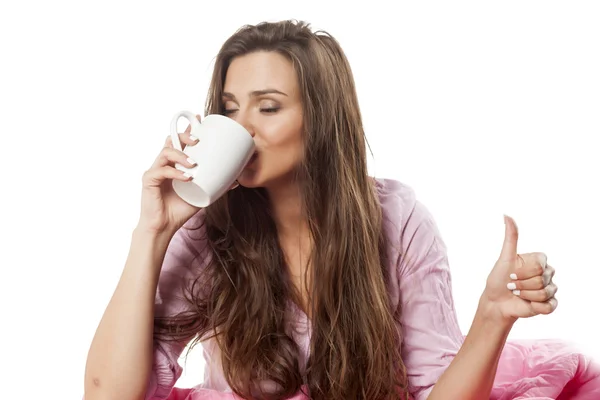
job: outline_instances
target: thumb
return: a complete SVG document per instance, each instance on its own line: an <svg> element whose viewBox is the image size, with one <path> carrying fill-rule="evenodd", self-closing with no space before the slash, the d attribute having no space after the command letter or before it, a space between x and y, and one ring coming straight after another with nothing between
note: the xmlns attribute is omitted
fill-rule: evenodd
<svg viewBox="0 0 600 400"><path fill-rule="evenodd" d="M516 258L517 254L518 228L515 222L510 216L504 215L505 231L505 236L503 245L500 256L500 260L507 261L512 261Z"/></svg>

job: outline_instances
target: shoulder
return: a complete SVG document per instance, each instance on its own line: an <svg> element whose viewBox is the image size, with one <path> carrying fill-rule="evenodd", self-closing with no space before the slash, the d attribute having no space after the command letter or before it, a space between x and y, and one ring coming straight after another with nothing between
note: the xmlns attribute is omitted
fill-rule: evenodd
<svg viewBox="0 0 600 400"><path fill-rule="evenodd" d="M397 239L410 234L417 230L430 230L432 234L438 235L437 227L433 216L425 204L418 199L418 195L412 187L400 181L390 179L374 178L379 201L382 211L384 223L384 228L391 236L395 236Z"/></svg>
<svg viewBox="0 0 600 400"><path fill-rule="evenodd" d="M375 186L382 212L383 222L383 227L390 240L399 240L402 234L403 228L411 217L413 213L418 206L417 197L414 189L410 186L400 181L391 179L379 178L374 178Z"/></svg>
<svg viewBox="0 0 600 400"><path fill-rule="evenodd" d="M419 267L427 256L431 256L435 253L444 254L445 246L435 220L428 208L419 200L416 192L411 186L396 180L375 178L375 184L382 212L383 228L387 241L387 255L390 271L394 274L406 274Z"/></svg>

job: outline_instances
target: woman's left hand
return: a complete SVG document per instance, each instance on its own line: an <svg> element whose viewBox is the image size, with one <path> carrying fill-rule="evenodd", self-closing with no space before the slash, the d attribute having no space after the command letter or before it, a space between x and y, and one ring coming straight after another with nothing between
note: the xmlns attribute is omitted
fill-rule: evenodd
<svg viewBox="0 0 600 400"><path fill-rule="evenodd" d="M556 309L558 300L554 297L558 287L553 282L554 268L547 264L547 256L543 253L537 252L533 253L517 254L518 229L512 217L505 216L505 238L500 257L488 277L486 287L481 299L487 312L499 317L504 320L512 322L519 318L531 317L540 314L550 314Z"/></svg>

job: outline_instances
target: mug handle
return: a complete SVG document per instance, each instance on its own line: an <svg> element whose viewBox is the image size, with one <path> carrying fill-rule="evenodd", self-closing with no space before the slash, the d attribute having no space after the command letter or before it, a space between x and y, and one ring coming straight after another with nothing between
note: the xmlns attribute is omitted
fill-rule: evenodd
<svg viewBox="0 0 600 400"><path fill-rule="evenodd" d="M174 147L179 151L183 151L183 148L181 144L177 130L177 123L180 117L184 117L190 122L191 126L191 132L195 131L200 125L200 123L197 118L195 114L190 111L184 110L174 115L171 122L170 131L171 136Z"/></svg>

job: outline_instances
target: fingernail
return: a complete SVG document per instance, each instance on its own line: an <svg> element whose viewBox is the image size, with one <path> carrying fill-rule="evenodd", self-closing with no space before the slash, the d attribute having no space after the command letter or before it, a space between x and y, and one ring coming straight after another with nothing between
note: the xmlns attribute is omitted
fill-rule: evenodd
<svg viewBox="0 0 600 400"><path fill-rule="evenodd" d="M510 279L516 280L517 279L517 275L515 273L511 273L510 275Z"/></svg>
<svg viewBox="0 0 600 400"><path fill-rule="evenodd" d="M516 288L516 284L513 282L511 282L507 284L507 288L510 290L515 290Z"/></svg>
<svg viewBox="0 0 600 400"><path fill-rule="evenodd" d="M183 175L187 178L192 178L193 176L191 173L187 172L186 171Z"/></svg>
<svg viewBox="0 0 600 400"><path fill-rule="evenodd" d="M190 139L195 142L199 140L198 138L192 135L190 135Z"/></svg>
<svg viewBox="0 0 600 400"><path fill-rule="evenodd" d="M196 165L197 164L193 159L189 158L187 158L187 162L192 165Z"/></svg>
<svg viewBox="0 0 600 400"><path fill-rule="evenodd" d="M513 290L513 294L519 296L520 294L520 290Z"/></svg>

